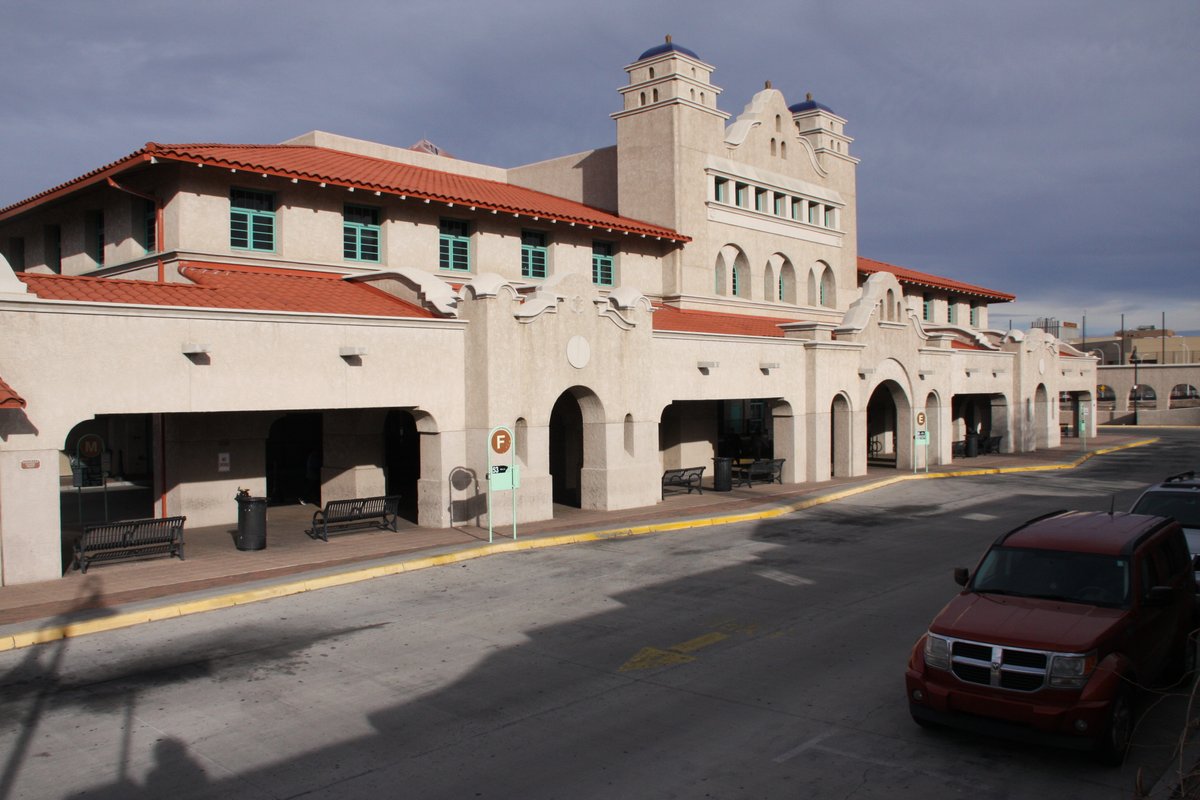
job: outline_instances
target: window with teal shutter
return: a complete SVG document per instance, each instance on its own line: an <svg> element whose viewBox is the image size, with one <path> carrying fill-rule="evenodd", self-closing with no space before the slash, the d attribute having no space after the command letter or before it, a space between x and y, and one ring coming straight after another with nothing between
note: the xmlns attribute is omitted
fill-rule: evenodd
<svg viewBox="0 0 1200 800"><path fill-rule="evenodd" d="M923 293L923 310L922 319L925 321L932 321L932 299L930 293Z"/></svg>
<svg viewBox="0 0 1200 800"><path fill-rule="evenodd" d="M729 203L729 197L728 180L723 178L716 178L714 196L717 203Z"/></svg>
<svg viewBox="0 0 1200 800"><path fill-rule="evenodd" d="M953 302L948 302L947 321L951 324L957 324L957 304Z"/></svg>
<svg viewBox="0 0 1200 800"><path fill-rule="evenodd" d="M970 308L970 326L977 328L979 324L979 307L973 303Z"/></svg>
<svg viewBox="0 0 1200 800"><path fill-rule="evenodd" d="M343 242L343 254L345 259L354 261L379 262L381 249L380 245L381 239L380 212L378 208L366 206L346 205L344 209Z"/></svg>
<svg viewBox="0 0 1200 800"><path fill-rule="evenodd" d="M593 242L592 266L593 284L600 286L612 286L614 282L614 270L613 247L611 243L603 242Z"/></svg>
<svg viewBox="0 0 1200 800"><path fill-rule="evenodd" d="M546 278L548 273L547 266L548 261L547 238L546 233L534 231L522 231L521 258L521 271L522 277L531 278Z"/></svg>
<svg viewBox="0 0 1200 800"><path fill-rule="evenodd" d="M231 214L230 243L232 248L258 251L273 252L275 248L275 206L273 194L236 188L231 190Z"/></svg>
<svg viewBox="0 0 1200 800"><path fill-rule="evenodd" d="M443 219L440 223L439 264L440 269L458 271L470 271L470 252L469 225L464 221Z"/></svg>

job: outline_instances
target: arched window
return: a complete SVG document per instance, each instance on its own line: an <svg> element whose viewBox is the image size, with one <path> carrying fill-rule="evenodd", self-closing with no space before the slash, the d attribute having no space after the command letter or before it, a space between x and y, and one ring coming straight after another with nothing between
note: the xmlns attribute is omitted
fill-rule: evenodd
<svg viewBox="0 0 1200 800"><path fill-rule="evenodd" d="M653 102L659 102L659 93L657 88L654 87L652 97Z"/></svg>
<svg viewBox="0 0 1200 800"><path fill-rule="evenodd" d="M787 155L786 140L780 143L780 154L782 159L786 159Z"/></svg>
<svg viewBox="0 0 1200 800"><path fill-rule="evenodd" d="M782 129L782 120L780 115L775 115L775 128L776 132L780 132Z"/></svg>
<svg viewBox="0 0 1200 800"><path fill-rule="evenodd" d="M768 261L764 271L764 289L763 296L764 300L771 301L777 299L778 295L776 294L777 288L774 268L770 260Z"/></svg>
<svg viewBox="0 0 1200 800"><path fill-rule="evenodd" d="M649 78L652 79L656 77L655 68L650 66L649 71Z"/></svg>
<svg viewBox="0 0 1200 800"><path fill-rule="evenodd" d="M646 92L640 92L639 96L639 100L640 106L646 106Z"/></svg>
<svg viewBox="0 0 1200 800"><path fill-rule="evenodd" d="M635 457L635 428L633 418L631 414L626 414L624 420L624 447L627 454L631 457Z"/></svg>
<svg viewBox="0 0 1200 800"><path fill-rule="evenodd" d="M774 137L770 141L770 151L772 156L777 156L777 141Z"/></svg>
<svg viewBox="0 0 1200 800"><path fill-rule="evenodd" d="M797 302L796 291L796 281L795 270L790 261L785 257L780 256L782 261L779 267L779 290L778 297L780 302L790 303L794 304Z"/></svg>
<svg viewBox="0 0 1200 800"><path fill-rule="evenodd" d="M831 267L823 262L818 262L818 269L821 270L819 302L821 306L832 307L836 306L835 287L833 272Z"/></svg>

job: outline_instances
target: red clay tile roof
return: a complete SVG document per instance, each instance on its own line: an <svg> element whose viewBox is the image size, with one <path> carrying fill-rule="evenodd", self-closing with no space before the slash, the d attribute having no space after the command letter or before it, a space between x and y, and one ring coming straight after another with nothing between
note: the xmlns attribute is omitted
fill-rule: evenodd
<svg viewBox="0 0 1200 800"><path fill-rule="evenodd" d="M978 350L980 351L987 349L976 343L970 343L962 341L956 339L951 341L951 349L972 350Z"/></svg>
<svg viewBox="0 0 1200 800"><path fill-rule="evenodd" d="M21 397L0 377L0 409L20 409L26 407L26 401Z"/></svg>
<svg viewBox="0 0 1200 800"><path fill-rule="evenodd" d="M690 237L656 225L612 214L586 205L524 187L320 147L302 145L161 144L148 142L142 150L72 181L0 210L0 220L80 187L104 180L127 168L155 159L207 165L390 194L418 200L427 200L546 219L683 242L691 241Z"/></svg>
<svg viewBox="0 0 1200 800"><path fill-rule="evenodd" d="M769 337L784 337L784 332L778 325L798 322L794 319L776 318L693 310L683 310L670 306L656 306L653 318L653 328L657 331L669 331Z"/></svg>
<svg viewBox="0 0 1200 800"><path fill-rule="evenodd" d="M194 283L163 283L115 278L100 278L22 273L17 274L39 298L46 299L129 304L398 317L433 317L431 312L366 284L344 281L339 274L194 262L184 262L179 272Z"/></svg>
<svg viewBox="0 0 1200 800"><path fill-rule="evenodd" d="M868 275L880 272L888 272L894 275L901 284L934 288L948 291L958 294L977 296L993 302L1004 302L1016 300L1015 295L1005 293L890 264L862 257L858 259L858 273Z"/></svg>

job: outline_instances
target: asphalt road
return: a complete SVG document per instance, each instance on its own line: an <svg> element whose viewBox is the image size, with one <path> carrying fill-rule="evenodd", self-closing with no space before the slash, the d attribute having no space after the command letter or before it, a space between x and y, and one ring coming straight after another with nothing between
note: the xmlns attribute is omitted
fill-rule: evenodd
<svg viewBox="0 0 1200 800"><path fill-rule="evenodd" d="M0 798L558 798L1086 798L1130 798L1140 769L1147 787L1168 769L1187 705L1183 694L1151 695L1129 761L1121 770L1096 766L1083 755L917 727L908 717L902 677L908 650L953 592L952 567L971 566L995 536L1034 515L1058 508L1127 509L1143 485L1200 462L1200 431L1175 431L1161 444L1098 458L1073 471L910 482L770 522L699 529L494 557L0 654Z"/></svg>

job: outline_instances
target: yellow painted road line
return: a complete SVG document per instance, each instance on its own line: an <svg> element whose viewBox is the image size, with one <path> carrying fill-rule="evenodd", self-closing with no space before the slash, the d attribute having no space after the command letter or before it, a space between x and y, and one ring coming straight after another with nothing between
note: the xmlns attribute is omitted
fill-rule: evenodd
<svg viewBox="0 0 1200 800"><path fill-rule="evenodd" d="M1151 444L1160 440L1154 437L1085 453L1072 461L1060 464L969 469L938 473L905 474L853 486L771 508L731 515L675 521L523 540L509 540L453 552L342 572L207 598L180 602L151 609L120 613L88 620L50 625L29 631L0 635L0 652L88 634L116 630L144 623L194 614L327 588L347 585L371 579L457 563L502 553L524 551L705 527L770 519L890 486L905 481L1072 469L1097 456ZM684 655L677 647L665 652Z"/></svg>

